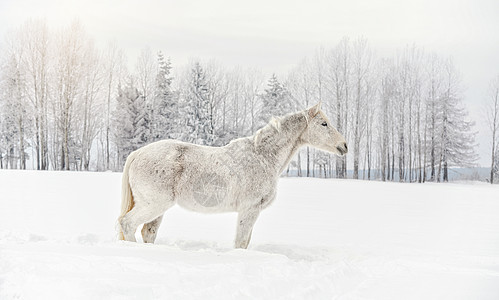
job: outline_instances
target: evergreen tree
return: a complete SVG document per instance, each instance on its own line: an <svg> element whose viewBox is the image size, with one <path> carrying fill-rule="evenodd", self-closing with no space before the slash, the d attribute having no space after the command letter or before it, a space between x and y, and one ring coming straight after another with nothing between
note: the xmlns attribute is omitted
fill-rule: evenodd
<svg viewBox="0 0 499 300"><path fill-rule="evenodd" d="M206 73L201 66L199 62L196 61L191 71L185 98L186 110L186 123L188 130L184 135L183 139L194 143L206 145L212 145L214 140L214 133L212 115L210 112L210 88L207 80L206 79Z"/></svg>
<svg viewBox="0 0 499 300"><path fill-rule="evenodd" d="M268 87L263 94L260 95L261 104L262 104L259 121L260 125L259 127L263 126L268 123L272 116L280 116L284 115L293 111L293 109L290 95L286 88L278 80L274 73L268 82Z"/></svg>
<svg viewBox="0 0 499 300"><path fill-rule="evenodd" d="M114 119L115 137L121 163L125 162L127 156L133 151L143 146L149 142L148 137L150 122L148 118L147 110L145 100L136 87L132 79L125 88L119 87L116 110L114 112Z"/></svg>
<svg viewBox="0 0 499 300"><path fill-rule="evenodd" d="M477 156L474 149L476 145L475 140L476 132L471 131L475 123L468 120L468 111L464 108L458 93L458 89L460 82L459 76L451 63L447 62L445 69L445 89L439 100L441 111L440 118L441 164L439 167L439 176L441 168L443 168L443 181L448 181L448 167L452 166L467 167L471 167L477 159Z"/></svg>
<svg viewBox="0 0 499 300"><path fill-rule="evenodd" d="M158 54L158 64L159 70L156 79L156 99L157 109L155 122L153 125L153 140L158 140L171 138L175 138L178 134L178 126L177 128L178 120L178 109L177 100L171 86L173 78L171 76L171 63L169 59L165 60L164 56L160 51Z"/></svg>

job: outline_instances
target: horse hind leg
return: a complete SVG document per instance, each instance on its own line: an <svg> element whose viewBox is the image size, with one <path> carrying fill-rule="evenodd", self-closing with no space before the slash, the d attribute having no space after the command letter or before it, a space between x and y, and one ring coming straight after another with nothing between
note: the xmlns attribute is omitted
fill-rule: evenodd
<svg viewBox="0 0 499 300"><path fill-rule="evenodd" d="M135 234L138 226L144 222L148 222L157 217L152 214L152 211L148 211L148 210L137 205L135 205L128 213L124 215L122 219L119 221L124 237L125 241L136 242Z"/></svg>
<svg viewBox="0 0 499 300"><path fill-rule="evenodd" d="M152 221L143 225L141 232L143 240L146 243L154 243L155 240L157 235L158 229L162 221L163 217L163 214Z"/></svg>
<svg viewBox="0 0 499 300"><path fill-rule="evenodd" d="M141 224L148 223L152 223L159 217L163 215L165 211L173 205L173 203L167 205L156 206L158 205L143 204L143 202L136 201L134 206L119 222L126 241L136 242L135 234L138 228ZM157 232L157 228L160 222L157 222L156 229L153 231Z"/></svg>

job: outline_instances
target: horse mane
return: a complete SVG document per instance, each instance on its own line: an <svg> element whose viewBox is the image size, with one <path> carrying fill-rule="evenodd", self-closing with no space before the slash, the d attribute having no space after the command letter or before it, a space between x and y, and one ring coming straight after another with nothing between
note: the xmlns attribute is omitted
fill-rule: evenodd
<svg viewBox="0 0 499 300"><path fill-rule="evenodd" d="M297 113L290 113L285 115L281 117L273 116L269 122L263 127L258 130L254 135L253 142L254 140L254 148L258 148L261 144L262 139L276 132L278 133L282 131L283 126L282 126L284 122L294 117L303 115L305 118L308 125L308 114L301 111Z"/></svg>

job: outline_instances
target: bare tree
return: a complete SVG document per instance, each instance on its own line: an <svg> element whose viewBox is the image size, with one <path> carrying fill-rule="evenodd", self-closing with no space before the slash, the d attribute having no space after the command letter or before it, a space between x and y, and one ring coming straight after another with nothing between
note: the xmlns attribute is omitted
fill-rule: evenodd
<svg viewBox="0 0 499 300"><path fill-rule="evenodd" d="M353 80L355 85L354 96L354 103L352 119L353 133L353 148L354 152L353 161L353 179L359 179L359 166L361 141L365 132L367 110L367 100L371 91L369 75L372 61L372 54L369 48L366 40L361 38L356 41L353 46Z"/></svg>
<svg viewBox="0 0 499 300"><path fill-rule="evenodd" d="M249 133L254 133L257 129L257 113L259 106L259 99L258 95L263 85L263 77L259 71L255 70L250 70L246 75L244 92L243 94L245 106L245 110L247 113L249 119L247 129Z"/></svg>
<svg viewBox="0 0 499 300"><path fill-rule="evenodd" d="M291 97L293 97L295 103L297 103L302 109L308 107L312 104L312 100L314 87L314 82L312 75L313 69L307 59L303 59L290 73L288 77L286 85L287 85ZM307 146L305 150L306 158L306 176L310 177L311 172L310 165L310 150ZM302 176L301 169L301 150L298 153L297 169L298 167L298 176Z"/></svg>
<svg viewBox="0 0 499 300"><path fill-rule="evenodd" d="M335 106L336 127L345 137L348 142L348 119L349 93L351 65L350 53L351 49L349 39L344 37L337 46L330 51L328 70L331 93L334 100ZM339 178L346 178L347 162L346 157L336 157L336 176Z"/></svg>
<svg viewBox="0 0 499 300"><path fill-rule="evenodd" d="M100 102L104 80L103 75L103 70L100 58L96 50L90 45L85 52L84 63L82 67L83 71L81 100L78 106L78 114L77 119L79 124L78 129L80 137L78 141L80 148L80 158L78 168L81 170L89 170L91 159L91 151L94 140L97 136L101 121L105 116L102 112L105 105L101 100Z"/></svg>
<svg viewBox="0 0 499 300"><path fill-rule="evenodd" d="M46 170L49 166L48 131L49 131L48 125L49 105L49 74L51 66L50 63L50 48L51 42L49 38L49 32L45 21L39 20L29 20L18 30L18 41L22 44L22 48L25 53L21 62L26 72L27 89L26 94L30 102L34 112L35 134L34 144L36 149L37 170Z"/></svg>
<svg viewBox="0 0 499 300"><path fill-rule="evenodd" d="M113 100L117 97L118 87L123 80L122 79L126 74L126 70L124 66L124 53L119 49L115 43L110 43L107 49L103 56L104 71L104 88L106 103L105 103L104 126L103 130L104 140L104 170L111 170L111 129L113 105Z"/></svg>
<svg viewBox="0 0 499 300"><path fill-rule="evenodd" d="M0 94L0 117L2 121L0 125L0 161L2 169L4 167L2 159L6 159L5 167L15 168L26 169L26 158L27 137L30 121L28 116L29 108L26 97L26 85L25 72L21 64L23 52L19 47L17 43L12 43L7 50L8 55L6 60L1 64L3 71L0 78L0 87L2 91ZM5 155L1 152L5 151Z"/></svg>
<svg viewBox="0 0 499 300"><path fill-rule="evenodd" d="M439 72L440 68L440 62L435 54L430 56L429 61L427 72L429 83L426 100L428 107L428 121L430 145L430 167L431 171L430 176L430 181L435 181L439 178L436 175L436 169L435 169L437 161L438 149L437 123L438 113L438 95L440 88L442 80Z"/></svg>
<svg viewBox="0 0 499 300"><path fill-rule="evenodd" d="M58 37L56 50L54 73L53 77L54 85L53 118L55 119L53 141L54 153L58 153L59 163L55 157L53 163L55 168L63 170L70 170L72 165L77 168L82 158L77 146L78 126L78 114L80 113L77 109L80 105L85 100L83 83L87 75L84 72L84 66L88 64L93 50L93 44L87 36L82 26L78 22L74 22L60 33ZM55 150L59 147L60 151Z"/></svg>
<svg viewBox="0 0 499 300"><path fill-rule="evenodd" d="M491 140L491 162L490 179L490 183L493 184L495 179L494 180L495 173L497 173L498 148L499 144L498 140L499 136L499 75L495 79L490 82L489 93L489 98L487 103L485 107L485 118L488 126L492 135Z"/></svg>
<svg viewBox="0 0 499 300"><path fill-rule="evenodd" d="M236 87L230 83L234 81L229 79L228 73L222 65L215 61L212 61L207 64L206 74L209 87L209 124L210 130L216 139L215 142L216 145L221 145L229 142L229 141L222 129L225 125L226 121L226 115L229 108L228 102L229 100L230 88ZM238 97L232 98L231 104L234 104ZM237 95L237 93L232 93L232 95ZM232 134L227 135L232 137Z"/></svg>

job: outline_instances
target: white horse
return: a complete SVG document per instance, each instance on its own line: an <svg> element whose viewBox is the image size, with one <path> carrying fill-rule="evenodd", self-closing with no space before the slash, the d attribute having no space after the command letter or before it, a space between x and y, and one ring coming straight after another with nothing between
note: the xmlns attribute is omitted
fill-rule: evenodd
<svg viewBox="0 0 499 300"><path fill-rule="evenodd" d="M237 139L222 147L208 147L172 140L165 140L152 143L133 152L127 158L123 173L122 186L122 207L118 223L120 228L119 239L129 241L136 241L135 232L140 224L144 224L141 232L144 242L153 244L165 211L176 204L186 209L205 213L228 212L237 212L238 216L235 248L247 248L255 222L261 211L272 203L276 196L276 186L280 175L287 166L293 156L301 146L308 145L340 155L346 154L348 150L344 137L335 129L321 110L320 103L308 109L273 119L252 136Z"/></svg>

